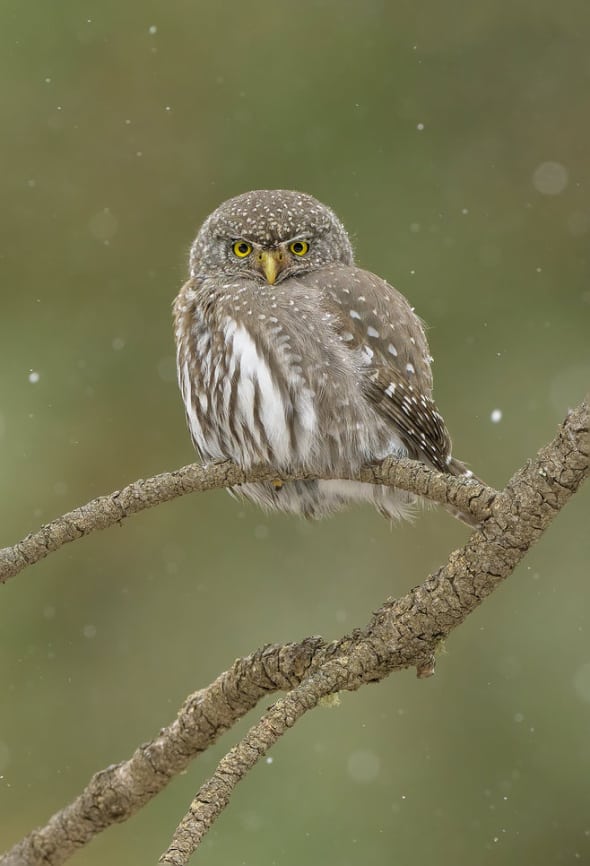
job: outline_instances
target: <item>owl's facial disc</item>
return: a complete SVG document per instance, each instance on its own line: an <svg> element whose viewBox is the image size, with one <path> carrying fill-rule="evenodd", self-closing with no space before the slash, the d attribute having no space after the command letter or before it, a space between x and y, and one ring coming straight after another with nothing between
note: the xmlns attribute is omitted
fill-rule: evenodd
<svg viewBox="0 0 590 866"><path fill-rule="evenodd" d="M304 257L310 248L307 241L297 239L287 244L281 243L269 246L259 244L241 239L233 242L231 247L233 255L238 259L248 259L248 268L263 277L268 284L274 285L280 277L282 279L295 271L299 270L296 260Z"/></svg>

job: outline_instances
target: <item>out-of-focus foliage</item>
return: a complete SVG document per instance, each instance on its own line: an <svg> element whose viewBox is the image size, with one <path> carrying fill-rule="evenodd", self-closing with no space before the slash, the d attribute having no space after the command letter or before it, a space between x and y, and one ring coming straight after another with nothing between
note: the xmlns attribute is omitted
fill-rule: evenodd
<svg viewBox="0 0 590 866"><path fill-rule="evenodd" d="M307 190L334 207L351 231L361 264L387 277L406 293L430 327L437 400L454 436L456 453L492 484L501 486L515 468L553 435L557 423L590 382L588 26L588 4L529 0L508 4L326 0L320 3L67 2L4 4L0 15L2 154L0 230L0 435L1 543L8 544L57 514L134 479L193 460L175 380L169 304L184 277L187 248L202 218L223 199L250 188L279 186ZM410 672L343 698L338 710L318 710L302 721L240 787L232 804L206 841L201 862L209 864L461 864L575 863L590 858L589 778L590 666L588 586L588 494L572 503L513 578L450 639L434 680L419 683ZM0 842L5 847L75 795L94 771L125 756L169 721L185 694L208 682L237 656L264 644L319 633L331 637L363 623L380 601L417 583L466 537L463 527L434 510L393 531L373 511L358 509L317 525L260 513L218 492L176 501L61 551L1 589ZM248 719L136 818L93 842L74 862L144 864L157 855L198 787Z"/></svg>

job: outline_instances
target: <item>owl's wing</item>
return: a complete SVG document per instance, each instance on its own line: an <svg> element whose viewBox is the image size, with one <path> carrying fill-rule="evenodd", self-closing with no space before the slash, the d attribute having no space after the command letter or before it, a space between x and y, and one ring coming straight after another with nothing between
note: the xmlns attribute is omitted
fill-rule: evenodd
<svg viewBox="0 0 590 866"><path fill-rule="evenodd" d="M450 462L451 444L449 434L432 398L431 357L421 321L403 296L385 281L371 273L357 268L340 266L320 270L314 275L322 292L326 308L332 315L333 324L343 344L359 358L362 384L365 394L381 415L390 421L408 449L409 455L425 461L444 472L454 471L454 465Z"/></svg>

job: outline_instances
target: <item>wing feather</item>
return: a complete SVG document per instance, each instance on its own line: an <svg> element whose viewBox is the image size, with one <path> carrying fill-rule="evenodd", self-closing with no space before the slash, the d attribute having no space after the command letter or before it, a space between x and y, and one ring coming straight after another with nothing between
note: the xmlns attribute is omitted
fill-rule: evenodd
<svg viewBox="0 0 590 866"><path fill-rule="evenodd" d="M347 349L359 357L362 385L365 394L380 414L390 422L408 449L409 455L425 461L444 472L454 471L450 459L451 441L443 420L432 398L431 357L422 322L404 297L394 288L376 275L355 267L322 268L314 276L323 290L325 308L332 316L333 325Z"/></svg>

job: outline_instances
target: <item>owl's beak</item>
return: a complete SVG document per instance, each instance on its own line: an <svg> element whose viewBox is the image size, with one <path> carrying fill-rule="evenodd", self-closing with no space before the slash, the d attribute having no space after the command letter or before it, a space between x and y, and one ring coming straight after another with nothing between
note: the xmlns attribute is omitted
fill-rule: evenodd
<svg viewBox="0 0 590 866"><path fill-rule="evenodd" d="M285 266L285 259L283 253L279 250L262 250L258 255L258 260L259 266L267 282L272 285L276 281L278 274L282 271Z"/></svg>

